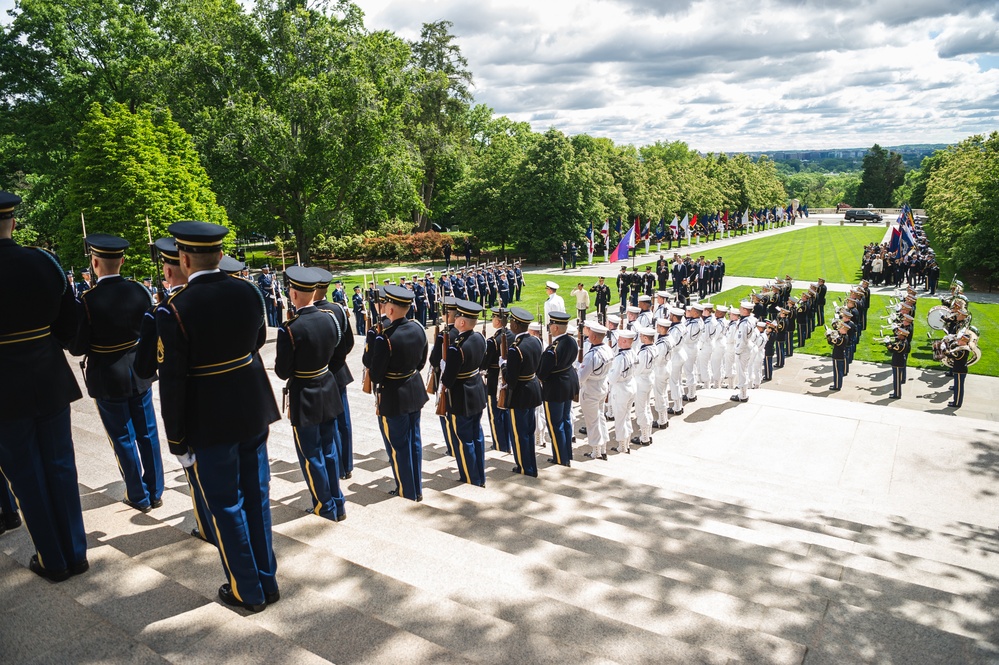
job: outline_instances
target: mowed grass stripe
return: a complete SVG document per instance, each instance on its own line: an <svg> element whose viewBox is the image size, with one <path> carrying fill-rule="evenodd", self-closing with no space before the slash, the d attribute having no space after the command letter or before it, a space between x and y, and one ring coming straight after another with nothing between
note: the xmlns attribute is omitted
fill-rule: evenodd
<svg viewBox="0 0 999 665"><path fill-rule="evenodd" d="M990 342L999 334L999 305L972 303L973 324L980 330L980 347L983 351L981 360L968 369L971 374L990 376L999 376L999 358ZM867 330L863 333L855 356L857 360L886 364L890 362L890 355L884 344L874 343L874 339L882 336L880 328L887 325L887 321L882 319L890 313L886 308L892 302L890 297L873 295L870 309ZM931 297L918 301L912 345L908 366L924 369L937 369L942 372L947 370L941 362L933 360L931 340L927 338L927 332L931 332L934 339L943 338L943 331L933 331L926 325L926 315L930 308L941 303ZM824 329L818 327L806 343L802 352L818 356L831 357L831 348L825 338ZM713 302L734 304L749 297L753 287L741 286L716 294L709 299ZM833 301L844 302L845 293L829 291L827 295L825 318L828 326L834 316ZM791 295L798 296L804 289L794 289ZM885 335L891 334L886 328Z"/></svg>
<svg viewBox="0 0 999 665"><path fill-rule="evenodd" d="M883 226L815 226L793 232L746 242L714 252L724 257L727 275L768 279L789 274L796 280L805 280L813 282L820 278L833 283L850 283L859 281L861 274L861 248L868 243L880 241L886 231Z"/></svg>

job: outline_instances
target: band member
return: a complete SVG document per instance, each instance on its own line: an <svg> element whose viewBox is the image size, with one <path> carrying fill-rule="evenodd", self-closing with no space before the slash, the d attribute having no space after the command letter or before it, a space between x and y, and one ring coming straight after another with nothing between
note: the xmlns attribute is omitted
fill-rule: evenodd
<svg viewBox="0 0 999 665"><path fill-rule="evenodd" d="M501 371L510 390L508 402L513 448L516 464L512 472L538 477L535 451L536 410L542 403L541 385L536 374L543 350L540 334L540 324L532 323L534 316L524 308L515 307L511 309L510 327L515 340L508 352L508 359L501 362ZM538 325L536 337L530 333L530 326Z"/></svg>
<svg viewBox="0 0 999 665"><path fill-rule="evenodd" d="M368 330L362 361L375 388L379 427L397 487L389 493L412 501L422 501L422 446L420 430L421 409L428 399L425 387L419 375L427 360L428 346L425 329L405 317L412 304L413 292L400 286L390 285L379 290L383 293L382 314L388 322L379 333L375 326Z"/></svg>
<svg viewBox="0 0 999 665"><path fill-rule="evenodd" d="M893 381L893 391L889 396L890 399L899 399L902 395L902 388L905 381L905 369L908 357L911 347L909 337L909 331L900 326L896 331L896 339L889 342L887 346L892 355L891 362Z"/></svg>
<svg viewBox="0 0 999 665"><path fill-rule="evenodd" d="M335 419L343 412L340 390L330 368L336 348L342 335L353 338L349 331L344 331L331 312L319 309L313 302L318 284L324 278L319 269L293 266L286 270L289 298L297 313L279 327L276 343L275 374L287 382L288 408L298 457L311 496L314 514L332 521L346 520L344 496L340 488L340 438Z"/></svg>
<svg viewBox="0 0 999 665"><path fill-rule="evenodd" d="M832 348L833 374L833 384L830 390L835 391L841 390L843 382L843 378L846 372L846 347L848 343L849 327L845 322L840 321L834 335L832 330L827 334L827 338Z"/></svg>
<svg viewBox="0 0 999 665"><path fill-rule="evenodd" d="M509 420L510 414L508 408L498 408L498 396L501 353L501 339L505 337L507 350L513 344L514 335L507 326L509 311L502 308L492 308L492 325L495 331L486 341L486 349L481 369L486 372L489 421L494 450L508 453L512 452L512 437Z"/></svg>
<svg viewBox="0 0 999 665"><path fill-rule="evenodd" d="M578 375L573 366L578 354L578 345L575 338L566 334L570 315L562 311L549 311L551 342L542 355L537 372L538 377L542 383L542 392L548 431L552 439L553 458L548 459L550 463L569 466L572 458L571 446L573 433L571 418L571 405L579 390Z"/></svg>
<svg viewBox="0 0 999 665"><path fill-rule="evenodd" d="M316 267L319 277L312 303L319 309L327 312L332 316L340 338L328 369L333 375L337 385L343 409L334 419L337 431L339 462L338 468L341 480L352 478L353 462L353 443L350 410L348 399L347 386L354 381L345 359L354 347L354 337L350 331L344 295L341 299L345 302L329 302L326 297L333 275L324 269ZM338 283L338 289L343 283Z"/></svg>
<svg viewBox="0 0 999 665"><path fill-rule="evenodd" d="M275 558L272 546L269 495L270 472L266 445L269 425L280 417L259 353L268 333L261 293L249 283L228 276L218 270L223 239L229 232L227 227L195 221L173 223L168 230L176 239L181 269L188 277L188 283L157 309L157 326L160 336L160 389L163 419L170 449L184 467L191 467L207 503L227 581L217 591L222 602L257 612L279 599Z"/></svg>
<svg viewBox="0 0 999 665"><path fill-rule="evenodd" d="M966 331L958 335L956 342L956 346L947 353L953 360L951 372L952 371L954 379L953 385L951 389L953 393L953 400L948 402L947 406L955 408L959 408L963 405L964 389L970 352L968 345L970 341L970 333Z"/></svg>
<svg viewBox="0 0 999 665"><path fill-rule="evenodd" d="M458 300L455 324L457 335L448 348L445 360L441 360L441 382L446 389L447 405L447 417L452 431L459 476L462 482L485 487L484 440L481 424L482 412L486 405L486 391L480 376L480 372L486 348L485 338L473 328L483 308L480 304L469 301Z"/></svg>
<svg viewBox="0 0 999 665"><path fill-rule="evenodd" d="M125 487L124 504L143 512L161 506L164 481L157 423L152 401L151 380L139 377L133 370L143 318L152 305L151 294L141 285L119 275L129 241L105 234L91 234L84 239L91 250L91 269L98 282L80 298L80 327L68 350L75 355L85 355L85 380L89 395L95 399L100 417L109 438Z"/></svg>
<svg viewBox="0 0 999 665"><path fill-rule="evenodd" d="M636 388L634 373L634 367L637 362L637 356L631 347L637 336L635 331L623 330L618 333L618 350L612 362L608 378L611 405L614 413L616 446L611 449L616 452L630 453L630 443L632 431L631 408L635 400Z"/></svg>
<svg viewBox="0 0 999 665"><path fill-rule="evenodd" d="M580 409L585 424L586 434L592 450L584 454L586 457L607 460L607 445L609 437L606 421L603 415L603 408L608 392L608 379L610 366L613 359L613 352L604 342L607 330L603 325L589 321L585 324L589 345L579 369L580 397Z"/></svg>
<svg viewBox="0 0 999 665"><path fill-rule="evenodd" d="M70 403L82 397L61 345L70 342L78 323L74 294L57 259L43 249L21 247L12 239L19 196L0 190L0 313L0 363L6 380L0 381L0 471L15 499L35 550L29 562L29 570L56 583L89 569L71 425ZM5 527L14 529L16 513L4 509Z"/></svg>

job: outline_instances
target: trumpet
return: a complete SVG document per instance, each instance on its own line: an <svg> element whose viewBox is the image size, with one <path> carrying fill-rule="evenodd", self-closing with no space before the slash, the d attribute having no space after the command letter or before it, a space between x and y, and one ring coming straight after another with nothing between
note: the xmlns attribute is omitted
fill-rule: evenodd
<svg viewBox="0 0 999 665"><path fill-rule="evenodd" d="M825 333L827 338L830 342L834 342L839 340L842 335L838 330L829 328L827 325L825 328Z"/></svg>

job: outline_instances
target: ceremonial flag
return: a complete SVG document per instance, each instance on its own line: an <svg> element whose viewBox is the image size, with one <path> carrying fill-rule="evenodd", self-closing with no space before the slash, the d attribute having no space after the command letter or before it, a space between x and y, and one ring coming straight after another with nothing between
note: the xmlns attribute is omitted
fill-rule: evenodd
<svg viewBox="0 0 999 665"><path fill-rule="evenodd" d="M588 253L592 256L594 252L594 229L592 221L591 221L588 229L586 235L588 242Z"/></svg>
<svg viewBox="0 0 999 665"><path fill-rule="evenodd" d="M901 230L899 225L897 225L892 228L891 234L891 238L889 242L889 251L893 254L897 255L900 247Z"/></svg>
<svg viewBox="0 0 999 665"><path fill-rule="evenodd" d="M680 226L685 232L689 231L690 225L689 218L689 214L685 213L685 217L680 221Z"/></svg>
<svg viewBox="0 0 999 665"><path fill-rule="evenodd" d="M651 235L651 219L648 219L645 224L643 235L643 239L649 239Z"/></svg>
<svg viewBox="0 0 999 665"><path fill-rule="evenodd" d="M609 262L613 263L619 260L627 260L631 246L634 246L635 238L635 227L631 227L625 236L622 238L617 247L609 256Z"/></svg>
<svg viewBox="0 0 999 665"><path fill-rule="evenodd" d="M661 216L657 229L657 240L661 240L665 235L665 220Z"/></svg>
<svg viewBox="0 0 999 665"><path fill-rule="evenodd" d="M743 215L742 220L742 226L746 227L749 223L749 209L747 206L747 208Z"/></svg>
<svg viewBox="0 0 999 665"><path fill-rule="evenodd" d="M604 224L600 232L604 238L605 244L609 237L609 219L605 220Z"/></svg>
<svg viewBox="0 0 999 665"><path fill-rule="evenodd" d="M675 237L678 232L679 217L675 214L673 219L670 224L670 227Z"/></svg>
<svg viewBox="0 0 999 665"><path fill-rule="evenodd" d="M910 227L907 225L902 225L900 243L903 256L908 253L916 244L915 238Z"/></svg>
<svg viewBox="0 0 999 665"><path fill-rule="evenodd" d="M635 242L642 238L640 223L640 217L636 216L634 224L635 238Z"/></svg>
<svg viewBox="0 0 999 665"><path fill-rule="evenodd" d="M728 228L729 216L729 212L727 208L724 212L722 220L721 229L726 232Z"/></svg>

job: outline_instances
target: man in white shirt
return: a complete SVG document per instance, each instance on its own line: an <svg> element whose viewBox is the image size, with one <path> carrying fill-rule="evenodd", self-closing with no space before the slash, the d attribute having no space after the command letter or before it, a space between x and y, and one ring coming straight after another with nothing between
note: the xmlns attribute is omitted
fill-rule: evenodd
<svg viewBox="0 0 999 665"><path fill-rule="evenodd" d="M550 322L550 312L566 312L565 305L563 298L557 294L559 284L553 281L546 281L546 291L548 296L544 304L544 324L547 326Z"/></svg>
<svg viewBox="0 0 999 665"><path fill-rule="evenodd" d="M614 353L604 342L607 331L605 327L593 322L587 321L585 325L588 335L589 347L579 368L580 400L580 407L591 449L585 456L596 459L607 460L607 444L609 437L606 421L603 414L603 407L608 391L608 377Z"/></svg>
<svg viewBox="0 0 999 665"><path fill-rule="evenodd" d="M576 288L570 292L570 295L575 297L577 317L580 323L586 320L586 314L590 304L589 290L585 289L582 283L578 283Z"/></svg>
<svg viewBox="0 0 999 665"><path fill-rule="evenodd" d="M621 330L618 336L619 349L613 360L608 379L610 387L610 401L614 412L616 445L612 450L626 453L630 453L630 441L632 432L631 417L631 408L636 395L635 368L637 357L631 346L637 335L635 331L629 330Z"/></svg>

